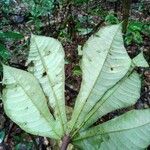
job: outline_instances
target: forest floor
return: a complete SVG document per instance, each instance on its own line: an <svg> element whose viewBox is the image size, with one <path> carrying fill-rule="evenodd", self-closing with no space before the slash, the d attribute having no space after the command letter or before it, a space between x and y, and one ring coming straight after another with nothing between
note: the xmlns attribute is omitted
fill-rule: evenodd
<svg viewBox="0 0 150 150"><path fill-rule="evenodd" d="M66 61L65 68L65 74L66 78L65 89L66 104L71 107L74 107L75 99L79 91L82 78L82 74L79 63L80 63L81 57L78 52L79 52L79 48L78 44L82 46L89 37L90 34L95 31L98 24L99 24L98 28L109 24L113 24L121 22L122 16L122 4L119 2L116 3L103 0L94 0L87 3L81 4L83 5L77 4L69 5L65 4L59 5L61 6L56 5L52 12L47 15L43 15L35 17L36 14L31 14L29 6L19 0L11 3L11 5L4 7L1 3L0 6L1 7L0 14L0 30L5 31L16 31L21 33L25 36L22 40L16 41L6 41L5 44L11 55L9 61L9 65L22 69L26 70L25 64L29 50L29 41L31 33L48 36L54 37L59 39L62 43L66 54L65 61ZM131 7L130 18L130 22L136 22L133 26L137 26L138 30L134 32L124 36L126 49L131 58L137 55L140 51L144 51L144 55L150 65L150 44L149 40L150 36L150 3L147 1L133 0ZM39 149L43 150L46 149L48 150L52 148L53 142L47 138L32 136L24 132L5 115L2 102L0 100L0 150L9 150L13 149L18 150L30 150ZM150 108L150 68L142 69L141 67L139 71L142 75L142 83L141 96L135 105L126 109L122 109L117 111L112 112L101 118L96 124L106 121L131 109L137 109ZM141 31L140 27L145 28L146 24L146 31ZM130 36L132 33L135 37ZM136 35L137 31L140 32Z"/></svg>

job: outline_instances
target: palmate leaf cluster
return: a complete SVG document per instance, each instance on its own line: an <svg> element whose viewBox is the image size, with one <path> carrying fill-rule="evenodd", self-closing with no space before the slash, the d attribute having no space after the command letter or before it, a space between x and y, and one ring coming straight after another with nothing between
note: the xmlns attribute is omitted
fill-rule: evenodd
<svg viewBox="0 0 150 150"><path fill-rule="evenodd" d="M126 113L104 123L94 126L93 125L97 120L106 114L115 110L127 107L135 104L140 95L141 83L140 75L136 72L135 67L148 67L148 65L144 58L142 53L131 60L126 51L123 44L123 40L121 30L121 24L104 27L94 35L90 37L83 47L83 53L81 66L82 70L82 82L80 91L77 97L71 120L67 120L65 109L64 86L65 82L64 67L64 51L62 46L58 40L48 37L33 35L31 36L30 49L27 63L29 72L3 65L3 83L4 87L2 95L5 111L8 116L25 131L32 134L49 137L60 141L65 135L69 135L71 138L71 143L76 147L80 149L92 150L115 149L113 150L124 149L132 149L136 150L146 148L150 143L150 109L140 110L133 110Z"/></svg>

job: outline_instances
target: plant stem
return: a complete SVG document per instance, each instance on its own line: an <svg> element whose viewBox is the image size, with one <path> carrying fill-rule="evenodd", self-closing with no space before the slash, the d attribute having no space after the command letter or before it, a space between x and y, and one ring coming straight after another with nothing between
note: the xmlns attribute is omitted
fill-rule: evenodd
<svg viewBox="0 0 150 150"><path fill-rule="evenodd" d="M123 33L126 33L128 24L129 17L131 5L132 0L123 0L123 22L124 20L123 25Z"/></svg>
<svg viewBox="0 0 150 150"><path fill-rule="evenodd" d="M69 135L65 135L63 138L60 150L67 150L67 148L71 140L70 136Z"/></svg>

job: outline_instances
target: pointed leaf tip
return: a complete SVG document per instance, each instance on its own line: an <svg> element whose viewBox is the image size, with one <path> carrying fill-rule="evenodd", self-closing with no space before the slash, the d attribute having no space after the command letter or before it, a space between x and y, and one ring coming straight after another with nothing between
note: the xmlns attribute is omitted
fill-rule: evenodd
<svg viewBox="0 0 150 150"><path fill-rule="evenodd" d="M149 67L149 66L145 58L144 57L143 52L140 53L135 57L132 59L132 62L134 66L141 67Z"/></svg>

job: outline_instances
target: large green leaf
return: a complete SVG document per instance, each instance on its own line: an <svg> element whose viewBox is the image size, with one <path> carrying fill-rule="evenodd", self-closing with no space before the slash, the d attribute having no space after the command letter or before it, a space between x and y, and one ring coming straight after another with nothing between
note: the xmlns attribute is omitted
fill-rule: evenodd
<svg viewBox="0 0 150 150"><path fill-rule="evenodd" d="M64 72L64 53L63 48L60 42L55 39L43 36L40 36L32 35L31 39L29 56L28 57L29 71L33 73L34 75L39 81L42 87L45 94L49 101L49 105L53 108L55 118L61 122L63 129L65 129L66 121L65 105L64 94L64 79L65 81Z"/></svg>
<svg viewBox="0 0 150 150"><path fill-rule="evenodd" d="M121 30L121 24L117 25L115 25L102 28L96 35L92 36L83 47L82 70L83 77L80 91L76 101L75 107L72 118L71 123L70 121L69 126L71 131L74 127L78 129L83 122L86 116L90 111L99 101L105 93L117 83L127 72L130 66L131 62L131 61L125 49L123 44L123 40Z"/></svg>
<svg viewBox="0 0 150 150"><path fill-rule="evenodd" d="M101 99L93 108L89 113L84 120L84 121L81 126L88 127L91 125L104 115L108 113L117 109L118 109L130 106L136 103L136 102L140 96L141 85L141 81L140 76L134 69L135 66L148 67L148 65L146 61L143 56L143 53L140 53L139 55L135 57L132 61L132 65L130 69L126 75L114 86L105 93Z"/></svg>
<svg viewBox="0 0 150 150"><path fill-rule="evenodd" d="M7 115L17 124L25 131L35 135L45 136L58 139L59 138L60 138L58 134L56 133L62 134L62 132L60 129L60 125L55 122L53 117L50 113L48 108L46 99L38 82L36 78L31 74L25 71L24 71L10 67L4 65L3 68L3 86L4 86L2 98L4 104L4 108ZM56 128L58 128L57 133L56 132Z"/></svg>
<svg viewBox="0 0 150 150"><path fill-rule="evenodd" d="M73 143L79 147L80 149L91 150L138 150L145 149L150 143L150 109L146 109L148 110L135 110L128 112L125 114L118 117L107 122L92 128L87 131L83 132L80 133L73 141Z"/></svg>
<svg viewBox="0 0 150 150"><path fill-rule="evenodd" d="M89 113L85 119L82 125L82 126L87 127L88 127L91 125L104 115L114 110L129 106L135 103L136 103L137 99L140 97L141 81L138 74L136 72L132 72L134 73L128 74L117 84L105 94L102 98Z"/></svg>

